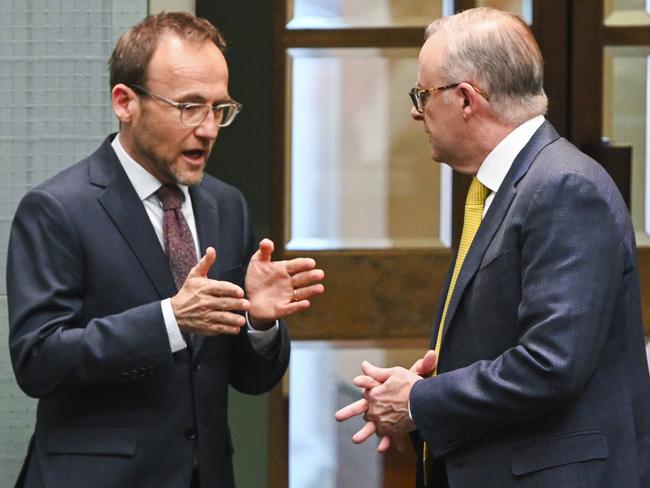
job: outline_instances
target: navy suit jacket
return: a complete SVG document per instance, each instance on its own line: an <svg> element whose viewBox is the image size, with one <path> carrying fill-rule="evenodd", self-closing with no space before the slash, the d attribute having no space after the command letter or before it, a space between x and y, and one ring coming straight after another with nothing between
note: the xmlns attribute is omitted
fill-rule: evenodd
<svg viewBox="0 0 650 488"><path fill-rule="evenodd" d="M445 468L450 488L497 487L645 488L650 486L650 381L644 347L634 233L627 209L616 187L603 168L566 141L546 121L515 160L483 220L460 273L447 313L439 364L439 376L416 382L411 391L410 406L419 436L427 440L437 466ZM442 473L434 469L428 486L438 486ZM433 342L437 334L440 312L432 329Z"/></svg>
<svg viewBox="0 0 650 488"><path fill-rule="evenodd" d="M94 487L187 488L195 461L199 463L202 486L234 487L231 456L233 452L227 421L228 384L249 395L266 392L279 381L287 366L290 346L284 323L273 351L264 357L252 348L244 328L238 336L196 337L192 347L172 355L159 301L177 293L166 258L143 206L112 149L109 137L94 154L30 191L20 203L12 225L7 272L11 356L18 384L28 395L39 398L35 431L18 486L74 488ZM206 174L201 184L190 189L200 247L214 246L218 259L209 277L242 285L249 260L256 247L245 201L238 190Z"/></svg>

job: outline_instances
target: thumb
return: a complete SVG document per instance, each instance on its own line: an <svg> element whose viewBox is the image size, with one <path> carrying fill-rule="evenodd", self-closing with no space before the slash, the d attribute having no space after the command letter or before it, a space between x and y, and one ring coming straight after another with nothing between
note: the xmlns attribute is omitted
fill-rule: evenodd
<svg viewBox="0 0 650 488"><path fill-rule="evenodd" d="M437 353L433 350L428 350L422 359L419 370L415 372L421 376L427 376L431 375L436 368L438 358Z"/></svg>
<svg viewBox="0 0 650 488"><path fill-rule="evenodd" d="M269 262L271 261L271 256L274 250L274 243L270 239L266 238L260 242L259 246L258 257L260 261L264 261Z"/></svg>
<svg viewBox="0 0 650 488"><path fill-rule="evenodd" d="M210 269L216 261L216 250L212 247L208 247L205 254L194 267L193 267L188 276L188 278L195 277L206 277Z"/></svg>
<svg viewBox="0 0 650 488"><path fill-rule="evenodd" d="M390 376L389 369L376 367L367 361L363 361L361 366L364 374L372 378L381 383L385 382Z"/></svg>

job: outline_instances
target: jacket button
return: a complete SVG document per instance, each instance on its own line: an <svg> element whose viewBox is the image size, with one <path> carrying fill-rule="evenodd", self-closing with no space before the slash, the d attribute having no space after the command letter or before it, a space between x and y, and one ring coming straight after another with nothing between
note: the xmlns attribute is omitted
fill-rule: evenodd
<svg viewBox="0 0 650 488"><path fill-rule="evenodd" d="M193 367L194 371L199 371L201 367L200 363L195 363Z"/></svg>
<svg viewBox="0 0 650 488"><path fill-rule="evenodd" d="M185 438L192 440L196 438L197 437L197 433L195 428L191 427L189 428L187 428L184 433Z"/></svg>

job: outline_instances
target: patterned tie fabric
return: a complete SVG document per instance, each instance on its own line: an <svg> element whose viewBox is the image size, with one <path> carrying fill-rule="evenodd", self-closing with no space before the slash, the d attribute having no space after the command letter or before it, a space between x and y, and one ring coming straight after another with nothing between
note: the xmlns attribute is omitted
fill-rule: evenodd
<svg viewBox="0 0 650 488"><path fill-rule="evenodd" d="M156 193L163 205L163 236L166 255L177 289L181 288L192 267L197 263L197 258L194 240L189 227L183 215L181 208L184 196L180 188L175 185L164 185L158 189Z"/></svg>
<svg viewBox="0 0 650 488"><path fill-rule="evenodd" d="M465 202L463 228L457 256L444 306L438 333L435 348L436 353L440 353L444 325L448 308L454 289L459 274L468 251L481 223L485 200L489 194L490 190L474 177L471 182Z"/></svg>
<svg viewBox="0 0 650 488"><path fill-rule="evenodd" d="M463 227L457 256L444 306L435 346L435 350L439 357L441 347L444 325L447 312L457 279L468 251L481 223L485 201L490 192L489 188L485 187L475 176L471 182L466 199L464 213ZM427 445L425 441L423 448L423 457L424 477L425 487L428 479L428 460L429 454ZM438 371L433 371L434 376Z"/></svg>

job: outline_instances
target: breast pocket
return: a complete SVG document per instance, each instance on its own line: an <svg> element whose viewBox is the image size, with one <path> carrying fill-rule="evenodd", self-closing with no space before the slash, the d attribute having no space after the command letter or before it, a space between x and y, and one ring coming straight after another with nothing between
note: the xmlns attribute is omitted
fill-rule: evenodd
<svg viewBox="0 0 650 488"><path fill-rule="evenodd" d="M506 271L512 266L512 254L509 249L506 249L501 252L491 256L486 255L479 268L478 273L488 277L497 276Z"/></svg>

